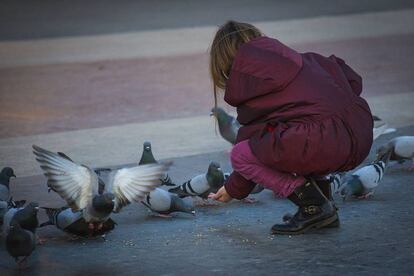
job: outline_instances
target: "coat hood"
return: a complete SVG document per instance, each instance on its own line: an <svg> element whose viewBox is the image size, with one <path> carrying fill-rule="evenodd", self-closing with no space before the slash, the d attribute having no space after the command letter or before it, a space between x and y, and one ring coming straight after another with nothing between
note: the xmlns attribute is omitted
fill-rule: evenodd
<svg viewBox="0 0 414 276"><path fill-rule="evenodd" d="M302 56L298 53L275 39L267 37L258 37L240 46L234 59L230 73L229 79L227 82L224 100L229 104L233 106L237 106L253 98L274 92L282 90L293 80L300 70L302 66Z"/></svg>

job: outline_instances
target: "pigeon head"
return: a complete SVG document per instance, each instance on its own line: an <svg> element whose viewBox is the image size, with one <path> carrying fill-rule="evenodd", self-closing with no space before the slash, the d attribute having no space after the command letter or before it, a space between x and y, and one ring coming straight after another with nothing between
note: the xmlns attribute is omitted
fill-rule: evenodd
<svg viewBox="0 0 414 276"><path fill-rule="evenodd" d="M173 212L177 211L178 212L183 212L195 215L195 210L193 205L186 202L182 199L179 197L175 195L173 195L171 199L171 211Z"/></svg>
<svg viewBox="0 0 414 276"><path fill-rule="evenodd" d="M148 164L157 163L157 162L154 157L152 151L151 143L147 141L143 143L143 150L141 158L139 162L139 165L143 165Z"/></svg>
<svg viewBox="0 0 414 276"><path fill-rule="evenodd" d="M2 183L7 186L9 185L10 178L12 177L16 177L16 176L13 169L9 167L4 167L0 173L0 183Z"/></svg>
<svg viewBox="0 0 414 276"><path fill-rule="evenodd" d="M114 208L115 202L115 198L113 194L109 193L103 193L105 194L98 195L93 198L92 205L95 210L100 213L103 213L107 214L111 213Z"/></svg>
<svg viewBox="0 0 414 276"><path fill-rule="evenodd" d="M31 202L22 210L26 210L28 214L34 215L38 215L37 214L39 210L39 204L36 202Z"/></svg>
<svg viewBox="0 0 414 276"><path fill-rule="evenodd" d="M230 123L232 118L230 115L225 112L222 108L216 107L214 108L212 108L210 115L210 116L214 116L217 120L219 124L219 125L226 124Z"/></svg>
<svg viewBox="0 0 414 276"><path fill-rule="evenodd" d="M206 177L210 187L218 189L223 186L225 178L224 179L224 174L219 164L218 163L213 161L214 162L211 162L208 168L208 173L207 171Z"/></svg>
<svg viewBox="0 0 414 276"><path fill-rule="evenodd" d="M347 200L353 196L358 196L362 195L364 191L364 187L359 177L355 175L352 175L348 181L347 181L343 184L344 186L340 188L340 195L342 196L343 200Z"/></svg>
<svg viewBox="0 0 414 276"><path fill-rule="evenodd" d="M146 151L151 151L151 143L149 141L145 141L143 145L143 150Z"/></svg>
<svg viewBox="0 0 414 276"><path fill-rule="evenodd" d="M13 169L10 167L6 167L4 168L3 168L0 174L10 178L11 177L16 177L16 176Z"/></svg>

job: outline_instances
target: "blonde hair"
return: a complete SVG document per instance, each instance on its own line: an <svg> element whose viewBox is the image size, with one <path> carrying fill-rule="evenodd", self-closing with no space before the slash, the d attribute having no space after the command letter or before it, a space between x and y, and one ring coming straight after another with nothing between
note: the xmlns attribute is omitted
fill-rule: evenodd
<svg viewBox="0 0 414 276"><path fill-rule="evenodd" d="M252 39L263 35L260 30L251 24L234 21L228 21L220 27L216 33L211 46L210 53L210 72L213 83L214 97L215 107L217 107L217 93L218 89L225 89L227 80L230 72L233 61L239 47Z"/></svg>

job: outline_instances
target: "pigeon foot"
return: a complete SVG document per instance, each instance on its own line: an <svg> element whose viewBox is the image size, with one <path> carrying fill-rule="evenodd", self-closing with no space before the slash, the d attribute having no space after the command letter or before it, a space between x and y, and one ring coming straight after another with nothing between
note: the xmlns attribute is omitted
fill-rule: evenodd
<svg viewBox="0 0 414 276"><path fill-rule="evenodd" d="M47 239L43 238L40 238L38 235L37 238L37 244L40 245L44 245L46 243Z"/></svg>
<svg viewBox="0 0 414 276"><path fill-rule="evenodd" d="M27 260L28 256L25 256L25 257L20 260L19 260L15 263L17 263L17 266L18 270L22 270L26 268L27 266Z"/></svg>
<svg viewBox="0 0 414 276"><path fill-rule="evenodd" d="M359 196L356 198L362 200L370 198L373 194L373 192L370 192L364 195L360 196Z"/></svg>
<svg viewBox="0 0 414 276"><path fill-rule="evenodd" d="M168 219L170 219L174 216L168 214L152 213L151 216L156 217Z"/></svg>

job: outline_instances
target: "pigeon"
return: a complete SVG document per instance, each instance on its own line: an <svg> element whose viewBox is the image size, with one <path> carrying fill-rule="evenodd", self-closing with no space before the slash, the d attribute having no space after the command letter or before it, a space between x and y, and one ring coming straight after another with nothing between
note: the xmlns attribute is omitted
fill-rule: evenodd
<svg viewBox="0 0 414 276"><path fill-rule="evenodd" d="M25 262L26 260L32 253L35 249L36 245L36 240L35 233L24 228L20 225L18 221L13 219L8 227L8 230L6 234L6 239L5 243L6 245L6 249L10 256L14 258L16 262L19 266Z"/></svg>
<svg viewBox="0 0 414 276"><path fill-rule="evenodd" d="M404 162L406 160L411 159L412 163L409 169L414 171L414 136L400 136L391 140L387 143L381 146L377 151L377 160L379 160L391 150L390 160L395 160L400 162Z"/></svg>
<svg viewBox="0 0 414 276"><path fill-rule="evenodd" d="M9 186L10 184L10 178L12 177L16 177L12 168L8 167L4 167L0 173L0 201L4 201L6 202L9 200L10 196Z"/></svg>
<svg viewBox="0 0 414 276"><path fill-rule="evenodd" d="M90 229L90 225L85 220L82 215L82 211L72 211L72 209L66 206L59 208L54 208L40 207L45 210L49 220L39 225L39 227L43 227L53 225L57 228L65 232L76 236L83 237L91 237L102 236L106 234L115 228L116 223L110 218L103 222L101 227L94 229Z"/></svg>
<svg viewBox="0 0 414 276"><path fill-rule="evenodd" d="M157 162L154 157L152 151L152 147L150 142L146 141L143 145L143 150L140 161L139 160L139 165L141 165L157 163Z"/></svg>
<svg viewBox="0 0 414 276"><path fill-rule="evenodd" d="M147 195L145 199L141 202L152 211L158 214L163 217L169 217L169 214L173 212L182 212L189 213L195 215L194 207L190 205L176 195L162 189L156 188ZM152 147L150 142L146 141L143 145L143 150L140 161L139 160L139 165L151 164L158 163L154 157L152 151ZM165 174L161 180L162 186L176 186L172 181L168 174Z"/></svg>
<svg viewBox="0 0 414 276"><path fill-rule="evenodd" d="M207 199L210 193L216 193L224 184L224 175L219 164L216 162L211 162L208 168L207 173L198 175L187 181L181 185L173 188L169 189L169 192L177 194L180 197L194 196L198 196L204 199Z"/></svg>
<svg viewBox="0 0 414 276"><path fill-rule="evenodd" d="M373 129L373 140L377 139L379 136L390 133L394 132L397 130L394 128L388 128L388 126L382 119L377 116L373 115L373 120L374 124Z"/></svg>
<svg viewBox="0 0 414 276"><path fill-rule="evenodd" d="M138 164L141 165L153 164L158 163L154 157L152 151L152 147L150 142L146 141L143 145L143 151L140 160ZM164 186L177 186L173 183L172 183L171 179L167 173L161 178L161 185Z"/></svg>
<svg viewBox="0 0 414 276"><path fill-rule="evenodd" d="M108 182L104 186L102 193L99 193L99 180L97 174L91 169L84 165L80 165L74 162L69 158L33 145L33 152L48 180L48 185L63 198L74 212L81 211L83 217L91 230L96 229L102 229L104 221L107 221L112 212L118 212L125 206L131 203L132 201L139 202L144 199L147 194L160 185L159 179L168 170L169 164L152 164L120 169L110 173Z"/></svg>
<svg viewBox="0 0 414 276"><path fill-rule="evenodd" d="M25 205L26 201L27 200L14 201L12 197L11 196L8 202L4 201L0 201L0 228L3 224L3 220L6 213L11 209L17 209L21 208Z"/></svg>
<svg viewBox="0 0 414 276"><path fill-rule="evenodd" d="M33 252L36 242L36 238L40 244L41 240L35 235L39 224L37 216L39 208L37 203L31 202L23 208L10 208L4 217L3 230L3 234L6 238L6 248L10 255L15 258L19 265L25 261L28 256ZM19 257L23 257L23 259L19 261Z"/></svg>
<svg viewBox="0 0 414 276"><path fill-rule="evenodd" d="M186 202L175 194L169 192L161 188L157 188L148 194L146 198L141 202L152 211L166 217L171 213L176 212L182 212L191 214L195 216L195 211L193 206Z"/></svg>
<svg viewBox="0 0 414 276"><path fill-rule="evenodd" d="M219 128L219 131L222 137L227 141L234 145L236 143L238 130L241 126L237 119L225 112L222 108L216 107L211 110L211 114L210 115L215 117L217 120Z"/></svg>
<svg viewBox="0 0 414 276"><path fill-rule="evenodd" d="M35 233L39 225L39 222L37 217L39 206L37 202L32 202L24 207L10 208L5 215L3 221L3 234L6 234L9 230L10 225L13 220L17 222L24 229Z"/></svg>
<svg viewBox="0 0 414 276"><path fill-rule="evenodd" d="M390 151L382 157L381 160L376 161L371 164L362 167L350 174L346 175L340 180L341 184L336 192L342 196L343 200L349 199L351 197L355 197L359 199L365 199L372 195L374 191L374 189L378 186L384 175L392 152Z"/></svg>

